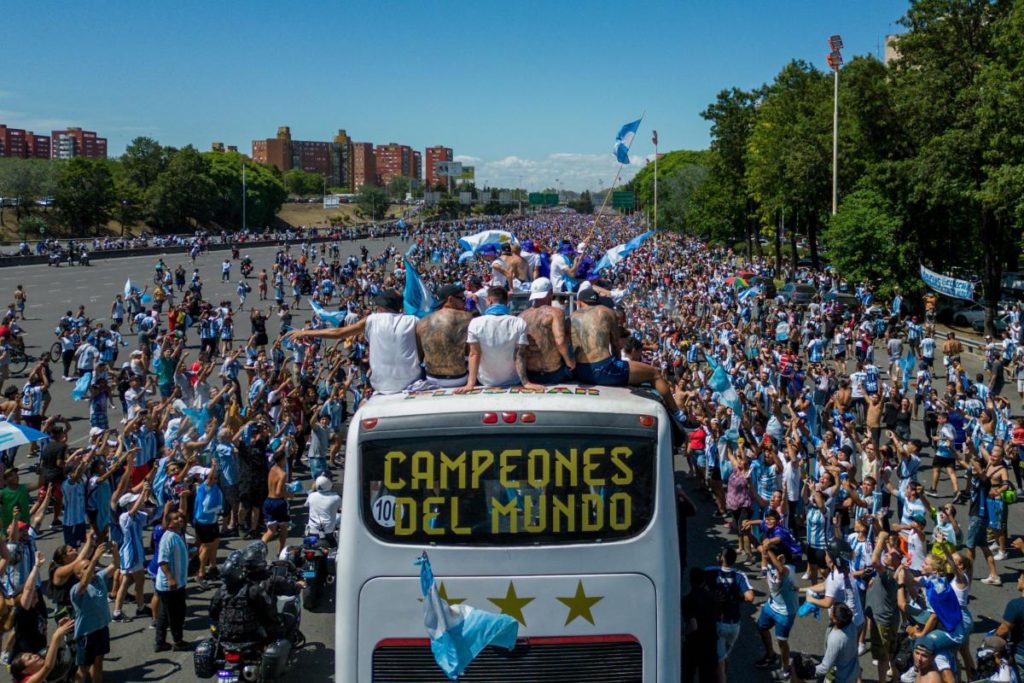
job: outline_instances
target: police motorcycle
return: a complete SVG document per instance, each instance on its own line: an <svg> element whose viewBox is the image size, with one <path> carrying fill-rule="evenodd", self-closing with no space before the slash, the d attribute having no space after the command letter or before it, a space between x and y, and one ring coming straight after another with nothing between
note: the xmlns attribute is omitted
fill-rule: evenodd
<svg viewBox="0 0 1024 683"><path fill-rule="evenodd" d="M240 266L240 271L243 277L250 277L254 269L254 266L250 256L247 255L242 258Z"/></svg>
<svg viewBox="0 0 1024 683"><path fill-rule="evenodd" d="M235 586L235 594L226 598L222 614L225 618L252 619L253 615L243 614L227 614L227 610L237 608L231 603L246 588L254 586L272 598L277 619L276 633L263 638L234 642L222 636L216 623L211 623L211 637L197 645L193 654L195 676L199 679L217 678L218 683L270 683L283 677L289 666L292 654L305 644L305 637L300 630L302 610L301 588L295 582L297 574L294 564L288 559L280 559L267 566L266 559L266 545L261 541L257 541L242 551L233 551L219 569L225 586Z"/></svg>
<svg viewBox="0 0 1024 683"><path fill-rule="evenodd" d="M326 532L323 523L307 525L302 547L298 552L298 557L295 563L306 586L302 591L302 600L304 605L311 609L316 607L325 590L329 591L334 584L336 576L338 539L337 535L338 523L333 532Z"/></svg>

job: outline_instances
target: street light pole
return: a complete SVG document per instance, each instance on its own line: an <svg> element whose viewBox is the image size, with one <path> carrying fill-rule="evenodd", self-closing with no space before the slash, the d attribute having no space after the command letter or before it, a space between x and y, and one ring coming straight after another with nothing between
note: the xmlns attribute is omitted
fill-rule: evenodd
<svg viewBox="0 0 1024 683"><path fill-rule="evenodd" d="M242 227L243 233L246 229L246 203L247 205L246 196L246 177L244 161L242 163Z"/></svg>
<svg viewBox="0 0 1024 683"><path fill-rule="evenodd" d="M836 215L837 209L838 127L839 70L842 64L841 50L843 46L842 38L838 35L834 35L829 38L830 53L827 57L827 61L834 73L834 97L833 120L833 143L832 166L832 214Z"/></svg>

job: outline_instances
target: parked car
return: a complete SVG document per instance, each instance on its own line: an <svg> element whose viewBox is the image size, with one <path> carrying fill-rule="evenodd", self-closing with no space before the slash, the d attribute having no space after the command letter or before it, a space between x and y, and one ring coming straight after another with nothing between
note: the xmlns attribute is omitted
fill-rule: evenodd
<svg viewBox="0 0 1024 683"><path fill-rule="evenodd" d="M806 305L810 303L818 292L812 285L791 282L785 284L778 292L778 296L782 297L784 301L799 305Z"/></svg>
<svg viewBox="0 0 1024 683"><path fill-rule="evenodd" d="M993 326L995 334L1000 334L1009 328L1011 321L1011 315L1007 313L999 316L993 320ZM971 327L978 335L984 335L984 315L980 318L971 322Z"/></svg>

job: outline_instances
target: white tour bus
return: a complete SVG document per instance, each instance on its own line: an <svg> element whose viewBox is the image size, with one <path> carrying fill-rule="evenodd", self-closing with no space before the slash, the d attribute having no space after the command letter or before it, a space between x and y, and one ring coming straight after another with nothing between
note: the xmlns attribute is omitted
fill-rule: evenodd
<svg viewBox="0 0 1024 683"><path fill-rule="evenodd" d="M349 430L337 575L336 634L336 679L339 683L447 681L433 659L424 625L417 558L427 550L443 599L509 615L520 621L519 640L512 651L489 646L472 662L460 681L617 681L674 682L680 679L680 566L669 417L652 393L627 389L568 386L533 393L518 389L484 389L461 395L445 390L373 398L354 416Z"/></svg>

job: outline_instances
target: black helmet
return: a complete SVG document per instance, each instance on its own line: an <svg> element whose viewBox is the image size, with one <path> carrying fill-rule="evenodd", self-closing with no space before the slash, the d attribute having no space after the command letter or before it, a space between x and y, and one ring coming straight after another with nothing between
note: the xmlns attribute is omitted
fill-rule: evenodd
<svg viewBox="0 0 1024 683"><path fill-rule="evenodd" d="M241 562L242 567L248 572L256 571L266 567L267 547L265 543L260 539L251 544L242 551Z"/></svg>

